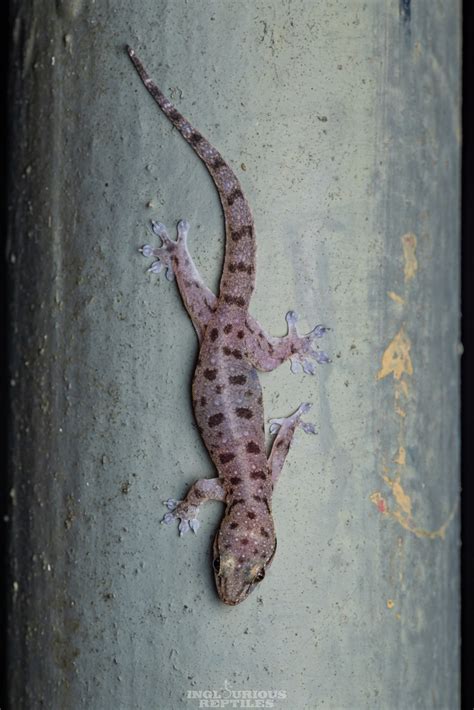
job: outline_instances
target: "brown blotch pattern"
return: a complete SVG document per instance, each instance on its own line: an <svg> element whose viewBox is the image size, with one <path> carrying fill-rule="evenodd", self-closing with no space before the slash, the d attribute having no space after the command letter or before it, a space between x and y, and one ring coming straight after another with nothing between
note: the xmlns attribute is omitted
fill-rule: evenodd
<svg viewBox="0 0 474 710"><path fill-rule="evenodd" d="M211 381L215 380L215 379L217 375L217 370L215 369L209 369L209 368L203 371L205 372L203 373L205 378Z"/></svg>
<svg viewBox="0 0 474 710"><path fill-rule="evenodd" d="M225 464L230 462L231 461L235 458L235 454L231 452L224 452L219 455L219 460L220 458L221 463Z"/></svg>
<svg viewBox="0 0 474 710"><path fill-rule="evenodd" d="M269 537L269 534L267 530L262 526L260 529L261 535L267 538Z"/></svg>
<svg viewBox="0 0 474 710"><path fill-rule="evenodd" d="M231 237L233 241L238 241L244 237L247 236L251 237L253 232L252 225L246 225L237 230L232 230L231 233Z"/></svg>
<svg viewBox="0 0 474 710"><path fill-rule="evenodd" d="M260 447L253 441L251 441L247 443L246 449L248 453L256 454L260 453Z"/></svg>
<svg viewBox="0 0 474 710"><path fill-rule="evenodd" d="M226 167L226 163L225 162L221 156L217 156L212 163L212 167L217 170L218 169L222 167Z"/></svg>
<svg viewBox="0 0 474 710"><path fill-rule="evenodd" d="M231 332L233 328L232 324L229 323L225 325L223 330L226 335L227 335Z"/></svg>
<svg viewBox="0 0 474 710"><path fill-rule="evenodd" d="M173 108L173 109L168 112L168 117L173 121L178 121L181 119L181 115L180 114L177 110Z"/></svg>
<svg viewBox="0 0 474 710"><path fill-rule="evenodd" d="M235 385L241 385L245 384L247 380L246 376L242 374L243 375L234 375L229 377L229 383Z"/></svg>
<svg viewBox="0 0 474 710"><path fill-rule="evenodd" d="M250 519L255 519L256 517L256 513L252 511L248 511L247 513L247 517Z"/></svg>
<svg viewBox="0 0 474 710"><path fill-rule="evenodd" d="M242 193L241 189L237 188L233 190L233 192L227 197L227 201L229 205L231 205L238 199L244 199L243 193Z"/></svg>
<svg viewBox="0 0 474 710"><path fill-rule="evenodd" d="M230 478L230 483L233 485L238 485L240 482L241 484L241 478L237 476L233 476L235 477Z"/></svg>
<svg viewBox="0 0 474 710"><path fill-rule="evenodd" d="M214 427L220 424L224 419L225 418L223 413L217 413L208 418L208 423L209 427Z"/></svg>
<svg viewBox="0 0 474 710"><path fill-rule="evenodd" d="M240 407L235 410L236 413L239 418L251 419L253 416L253 411L247 408Z"/></svg>
<svg viewBox="0 0 474 710"><path fill-rule="evenodd" d="M213 343L218 337L218 330L217 328L213 328L210 332L210 338Z"/></svg>
<svg viewBox="0 0 474 710"><path fill-rule="evenodd" d="M207 398L205 396L201 396L200 401L200 403L202 407L206 406L207 402Z"/></svg>
<svg viewBox="0 0 474 710"><path fill-rule="evenodd" d="M204 140L202 135L198 132L194 131L191 135L189 139L188 139L191 144L191 145L195 146L203 140Z"/></svg>
<svg viewBox="0 0 474 710"><path fill-rule="evenodd" d="M239 330L237 333L237 337L240 339L243 339L244 337L244 332L243 330Z"/></svg>
<svg viewBox="0 0 474 710"><path fill-rule="evenodd" d="M264 471L262 470L257 470L255 471L251 471L250 474L250 478L256 480L260 479L261 480L266 480L266 476Z"/></svg>

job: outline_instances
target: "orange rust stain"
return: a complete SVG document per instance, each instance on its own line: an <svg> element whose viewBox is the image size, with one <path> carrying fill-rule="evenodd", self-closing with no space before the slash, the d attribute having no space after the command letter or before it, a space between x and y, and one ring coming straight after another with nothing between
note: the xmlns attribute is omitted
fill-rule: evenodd
<svg viewBox="0 0 474 710"><path fill-rule="evenodd" d="M395 379L400 381L403 374L413 375L413 367L410 355L411 343L402 325L399 331L394 337L382 355L382 365L377 375L378 380L382 379L392 374ZM406 393L408 395L408 386L404 382Z"/></svg>
<svg viewBox="0 0 474 710"><path fill-rule="evenodd" d="M417 239L415 234L411 233L408 233L402 236L402 240L404 261L404 274L405 282L412 280L415 276L418 269L418 264L416 254L416 249Z"/></svg>

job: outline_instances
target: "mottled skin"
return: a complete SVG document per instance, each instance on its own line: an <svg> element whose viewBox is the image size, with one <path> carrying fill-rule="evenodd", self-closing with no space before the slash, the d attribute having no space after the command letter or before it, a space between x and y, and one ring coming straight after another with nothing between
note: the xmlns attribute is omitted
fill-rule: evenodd
<svg viewBox="0 0 474 710"><path fill-rule="evenodd" d="M287 313L288 335L278 338L267 335L249 313L248 308L255 281L256 246L253 218L237 177L215 148L197 132L166 98L150 78L133 50L126 49L143 83L163 112L205 164L217 188L225 218L226 244L225 258L218 298L204 285L188 251L186 242L189 225L186 221L178 222L178 240L171 240L163 224L152 222L152 230L163 242L158 248L147 245L141 249L144 256L157 258L149 270L158 274L164 266L168 279L176 277L178 288L199 338L200 350L192 386L193 406L200 433L218 472L217 479L200 479L191 487L183 501L168 500L164 523L178 520L180 534L199 528L197 517L200 505L209 499L225 502L226 510L214 543L213 565L218 593L223 602L234 605L242 601L262 579L275 554L276 538L271 506L273 489L284 462L297 426L314 433L314 427L300 420L311 405L304 404L290 417L272 420L270 431L276 434L269 458L266 454L261 386L256 370L270 371L289 358L293 372L303 371L314 374L312 359L322 364L329 361L326 354L314 348L314 340L325 334L326 328L319 326L303 337L296 330L296 313Z"/></svg>

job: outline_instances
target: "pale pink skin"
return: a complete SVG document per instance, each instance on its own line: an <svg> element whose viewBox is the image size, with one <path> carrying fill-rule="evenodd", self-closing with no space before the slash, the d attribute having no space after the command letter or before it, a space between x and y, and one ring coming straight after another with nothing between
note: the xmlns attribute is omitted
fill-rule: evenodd
<svg viewBox="0 0 474 710"><path fill-rule="evenodd" d="M285 337L269 337L247 311L255 283L256 249L253 218L237 178L215 148L197 133L150 79L134 51L126 48L144 84L161 109L205 164L217 188L224 212L226 232L226 253L218 298L205 286L193 262L186 243L189 225L185 220L178 223L178 238L173 242L162 224L153 222L152 230L162 241L161 247L144 246L141 250L144 256L156 258L149 270L158 274L164 267L169 280L175 277L183 301L199 338L200 350L192 386L193 406L199 430L218 473L215 479L202 479L193 484L183 501L167 500L168 511L163 521L168 523L178 520L180 534L199 528L198 515L200 506L209 499L225 502L226 510L214 542L214 574L220 599L227 604L234 605L244 600L262 579L275 554L276 538L271 509L272 494L297 427L314 434L314 425L301 422L301 415L309 410L310 404L302 404L292 416L271 421L270 433L277 433L268 458L266 453L262 396L257 370L271 371L289 358L292 371L314 372L313 360L319 363L329 362L327 355L315 347L314 341L326 332L325 326L316 326L308 335L300 336L296 329L296 313L287 313L288 333Z"/></svg>

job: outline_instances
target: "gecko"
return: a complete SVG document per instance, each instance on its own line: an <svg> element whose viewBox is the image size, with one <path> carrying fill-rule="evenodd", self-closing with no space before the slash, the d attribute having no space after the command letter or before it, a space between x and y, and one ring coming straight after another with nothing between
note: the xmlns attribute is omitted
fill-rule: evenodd
<svg viewBox="0 0 474 710"><path fill-rule="evenodd" d="M177 222L177 239L171 239L165 226L161 222L151 221L151 230L160 240L160 246L144 245L140 250L143 256L154 260L148 270L157 274L164 270L169 281L175 279L183 302L198 336L199 352L192 383L192 404L198 429L217 472L217 477L199 479L189 489L183 500L168 499L165 503L168 510L162 522L169 524L177 521L180 535L199 529L198 515L202 505L209 500L225 503L225 512L214 540L212 565L218 596L226 605L240 604L263 579L275 555L277 541L272 513L272 495L298 426L308 433L316 433L314 425L302 419L312 405L302 403L291 416L270 420L270 434L275 436L268 456L266 450L262 391L257 371L271 371L289 359L292 372L315 373L315 363L324 364L330 362L329 356L315 344L329 329L323 325L316 325L308 334L300 335L296 327L297 315L293 310L286 314L287 334L282 337L269 336L249 312L249 304L255 286L256 242L253 216L236 174L218 151L188 121L166 97L150 77L134 50L127 45L127 52L142 82L160 109L205 165L216 188L223 210L225 229L225 256L217 297L204 283L188 250L187 239L190 226L187 220Z"/></svg>

